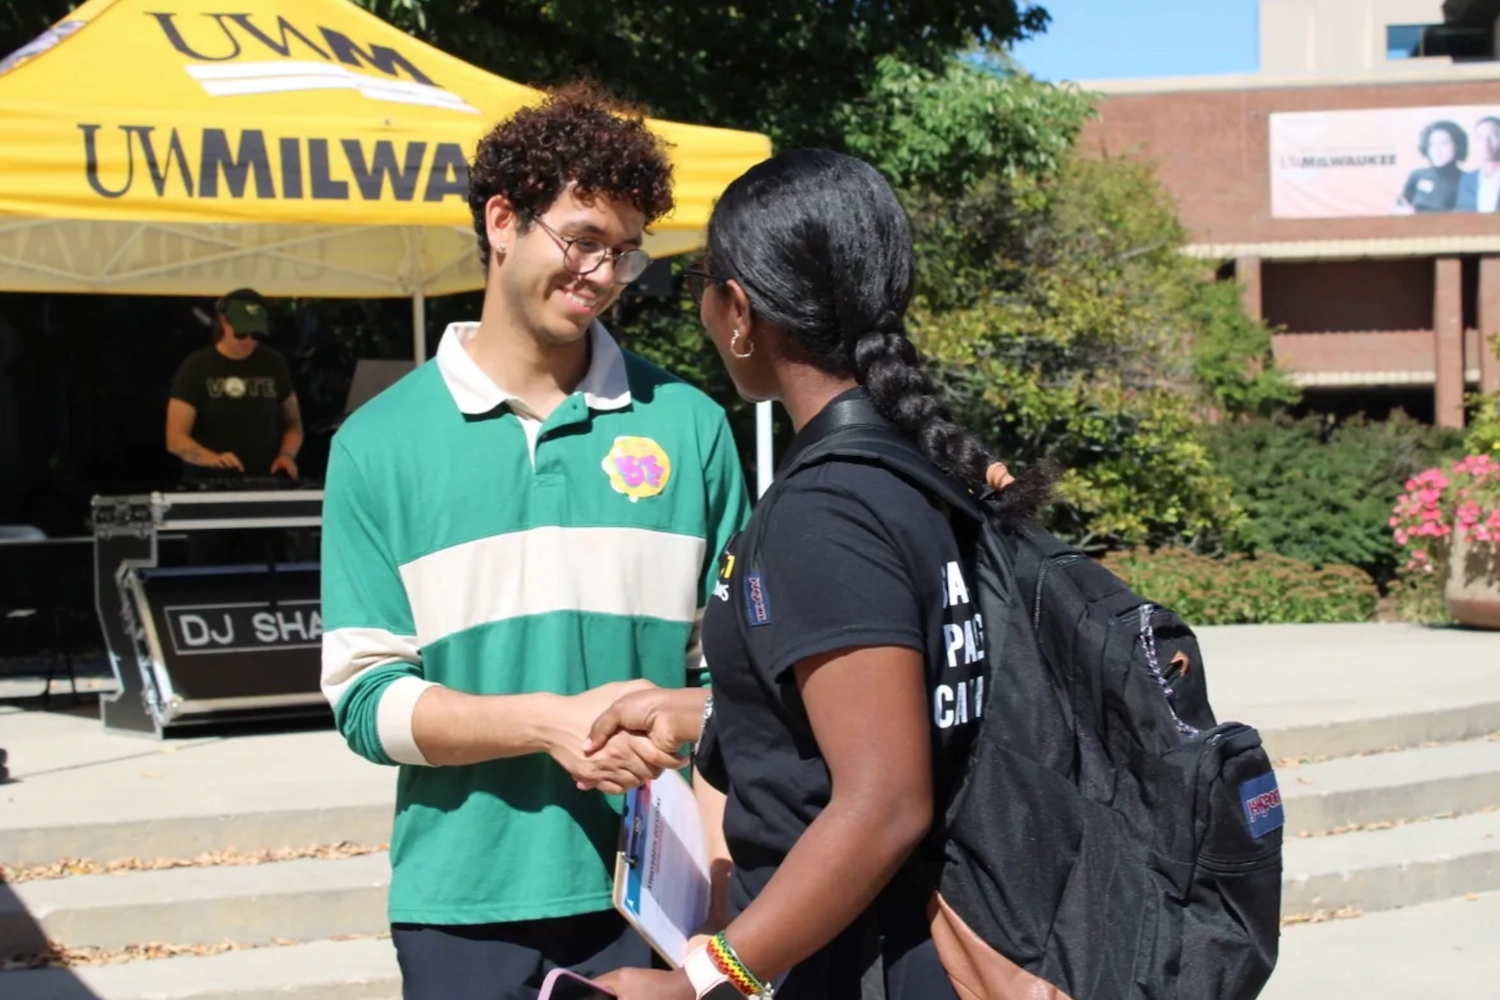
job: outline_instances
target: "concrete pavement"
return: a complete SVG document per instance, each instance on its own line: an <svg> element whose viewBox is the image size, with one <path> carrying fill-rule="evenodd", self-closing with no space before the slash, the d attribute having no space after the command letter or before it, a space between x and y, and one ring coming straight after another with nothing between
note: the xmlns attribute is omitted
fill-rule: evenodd
<svg viewBox="0 0 1500 1000"><path fill-rule="evenodd" d="M1260 1000L1434 1000L1441 997L1480 1000L1500 995L1500 893L1489 893L1367 915L1359 918L1288 927L1282 934L1279 964Z"/></svg>
<svg viewBox="0 0 1500 1000"><path fill-rule="evenodd" d="M1467 739L1500 731L1500 632L1394 624L1212 626L1198 630L1208 675L1210 696L1220 719L1239 719L1260 728L1274 757L1337 756L1434 741Z"/></svg>
<svg viewBox="0 0 1500 1000"><path fill-rule="evenodd" d="M1439 995L1498 996L1495 956L1478 942L1500 940L1500 893L1464 898L1500 886L1500 741L1485 738L1500 730L1500 634L1396 625L1223 627L1200 630L1213 701L1220 718L1244 720L1260 728L1274 757L1333 759L1287 762L1279 769L1288 818L1284 912L1361 908L1361 918L1287 928L1281 966L1265 996L1271 1000L1381 1000ZM17 781L0 786L0 861L47 864L65 856L103 862L121 858L180 858L232 848L245 852L344 842L372 845L388 840L396 771L359 760L332 731L157 740L104 734L90 712L23 712L0 704L0 738ZM0 945L34 944L49 936L71 945L110 948L139 943L267 945L280 938L297 944L67 970L0 973L0 1000L395 1000L400 983L388 940L338 938L376 933L384 926L385 854L351 858L324 857L240 867L227 865L31 881L0 889ZM1353 825L1390 828L1308 837Z"/></svg>
<svg viewBox="0 0 1500 1000"><path fill-rule="evenodd" d="M64 856L105 861L123 857L185 857L226 847L249 851L345 841L378 845L388 839L397 770L374 765L354 755L334 731L320 731L162 741L103 733L97 718L81 713L25 713L0 706L0 745L9 751L12 782L0 787L0 858L9 863L47 863Z"/></svg>

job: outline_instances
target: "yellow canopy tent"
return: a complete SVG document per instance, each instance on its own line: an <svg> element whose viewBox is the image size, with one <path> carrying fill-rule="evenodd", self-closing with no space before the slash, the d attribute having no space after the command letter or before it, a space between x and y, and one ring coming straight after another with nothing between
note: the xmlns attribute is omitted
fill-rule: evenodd
<svg viewBox="0 0 1500 1000"><path fill-rule="evenodd" d="M466 162L478 138L494 123L542 96L423 44L344 0L92 0L0 64L0 129L5 151L0 172L0 288L8 290L213 295L248 284L271 296L411 296L420 331L423 296L475 289L483 285L466 198ZM767 138L749 133L655 121L651 125L672 147L677 209L648 235L647 249L659 257L699 247L712 201L735 176L770 153Z"/></svg>

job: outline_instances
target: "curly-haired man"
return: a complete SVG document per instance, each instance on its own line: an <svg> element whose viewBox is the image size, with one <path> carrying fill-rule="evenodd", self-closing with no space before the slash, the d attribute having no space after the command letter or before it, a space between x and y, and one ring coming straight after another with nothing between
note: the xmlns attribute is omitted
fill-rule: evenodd
<svg viewBox="0 0 1500 1000"><path fill-rule="evenodd" d="M350 748L374 762L399 766L389 912L407 1000L533 997L543 975L560 965L588 974L650 961L649 950L611 909L611 868L620 817L605 793L631 787L679 763L641 736L618 735L601 752L583 753L590 725L622 692L650 684L676 688L697 679L692 654L697 617L712 593L715 558L748 513L741 473L724 414L706 396L620 348L597 320L649 261L641 248L645 226L671 209L671 169L660 143L636 114L616 112L587 92L572 89L505 120L480 142L470 173L470 203L487 281L480 321L450 325L433 360L354 413L334 439L326 483L323 566L323 687Z"/></svg>

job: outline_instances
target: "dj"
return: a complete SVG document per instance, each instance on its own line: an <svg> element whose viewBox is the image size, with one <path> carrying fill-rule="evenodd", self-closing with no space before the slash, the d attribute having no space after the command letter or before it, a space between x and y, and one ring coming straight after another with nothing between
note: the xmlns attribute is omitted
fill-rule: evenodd
<svg viewBox="0 0 1500 1000"><path fill-rule="evenodd" d="M303 440L301 417L287 362L280 353L258 341L268 333L268 307L261 295L250 288L234 290L218 300L214 322L214 342L188 355L172 380L166 418L166 449L183 461L186 481L285 474L290 479L299 478L295 459Z"/></svg>

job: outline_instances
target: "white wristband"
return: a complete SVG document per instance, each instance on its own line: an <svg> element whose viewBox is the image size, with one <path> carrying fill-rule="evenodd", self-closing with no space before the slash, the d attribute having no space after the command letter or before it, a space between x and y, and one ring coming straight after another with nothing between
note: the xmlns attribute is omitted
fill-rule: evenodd
<svg viewBox="0 0 1500 1000"><path fill-rule="evenodd" d="M695 997L701 1000L717 987L730 983L729 977L720 971L704 945L689 953L685 960L683 968L695 992Z"/></svg>

